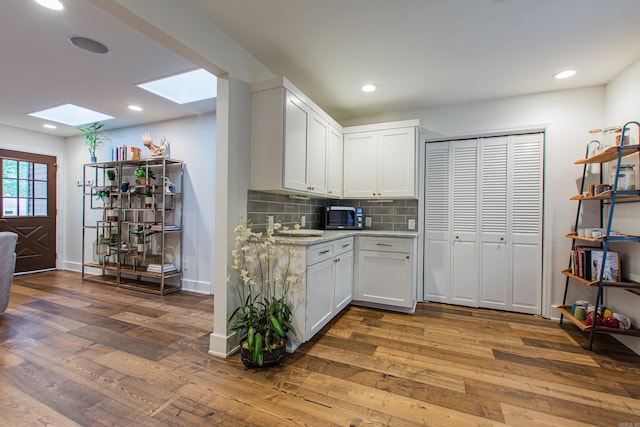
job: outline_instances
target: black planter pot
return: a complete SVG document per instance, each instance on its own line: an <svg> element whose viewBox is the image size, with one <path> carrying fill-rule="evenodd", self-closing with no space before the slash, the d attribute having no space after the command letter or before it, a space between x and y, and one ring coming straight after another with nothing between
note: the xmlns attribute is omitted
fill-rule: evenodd
<svg viewBox="0 0 640 427"><path fill-rule="evenodd" d="M279 347L272 348L271 353L265 349L262 350L263 356L263 364L259 365L257 361L254 362L250 351L245 346L245 341L242 342L240 348L240 357L244 365L247 369L252 368L261 368L283 364L286 356L286 340L281 338Z"/></svg>

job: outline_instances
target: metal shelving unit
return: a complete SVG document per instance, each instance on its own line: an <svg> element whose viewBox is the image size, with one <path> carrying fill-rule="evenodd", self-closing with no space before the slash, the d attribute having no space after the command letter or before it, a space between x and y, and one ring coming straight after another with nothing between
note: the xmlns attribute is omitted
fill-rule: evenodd
<svg viewBox="0 0 640 427"><path fill-rule="evenodd" d="M82 261L82 279L162 295L179 291L182 287L183 248L182 241L183 217L183 162L165 157L147 159L85 164L83 168ZM135 179L134 172L139 168L153 172L156 178L144 183ZM105 202L98 201L95 194L101 190L109 193ZM109 182L107 173L110 169L116 173L115 182Z"/></svg>
<svg viewBox="0 0 640 427"><path fill-rule="evenodd" d="M612 233L612 227L617 203L629 201L640 201L640 193L639 189L619 191L618 186L620 175L620 167L624 158L634 154L640 152L640 145L634 145L624 144L632 138L627 138L630 131L635 129L640 135L640 122L632 121L624 125L620 139L620 145L609 147L596 155L590 156L588 147L584 159L578 160L574 163L584 165L581 184L580 194L570 198L579 202L575 221L575 230L578 230L580 218L583 207L583 202L596 201L600 203L600 224L604 231L604 235L596 238L590 237L582 237L575 233L570 233L566 236L572 239L572 250L575 250L578 242L587 242L602 250L602 262L597 280L589 280L572 273L570 260L568 269L561 271L566 277L563 300L563 304L556 309L561 313L560 325L566 317L582 330L589 333L589 350L592 350L594 340L596 333L610 333L632 335L640 335L640 329L617 329L598 325L595 318L592 325L587 325L586 322L573 316L572 305L567 305L567 297L569 285L573 282L586 286L597 288L597 296L593 305L596 314L604 304L604 289L609 287L640 290L640 283L627 280L604 280L607 266L607 256L610 250L610 243L617 242L640 242L640 236L620 235ZM615 161L614 169L615 175L611 190L594 195L585 195L585 181L587 174L587 167L591 164L602 164ZM605 205L608 205L608 213L605 224Z"/></svg>

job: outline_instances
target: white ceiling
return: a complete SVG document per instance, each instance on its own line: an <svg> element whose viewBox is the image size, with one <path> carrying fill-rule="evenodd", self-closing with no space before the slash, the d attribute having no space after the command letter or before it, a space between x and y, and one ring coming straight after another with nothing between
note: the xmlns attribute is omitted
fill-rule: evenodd
<svg viewBox="0 0 640 427"><path fill-rule="evenodd" d="M640 0L183 0L194 6L277 75L284 75L342 124L363 116L540 92L605 84L640 57ZM0 123L63 136L78 134L73 127L61 125L54 132L41 128L42 121L25 114L69 102L118 117L105 123L110 129L212 111L216 107L212 101L179 106L138 89L134 84L197 68L85 0L62 0L68 8L62 13L44 9L31 0L3 0L0 21L0 52L2 56L2 78L0 82ZM89 37L104 43L111 51L105 55L91 54L73 47L66 39L74 34ZM560 81L551 78L555 72L574 67L579 73L572 79ZM380 88L375 94L360 93L361 84L374 81ZM131 102L145 107L144 113L133 113L124 108Z"/></svg>

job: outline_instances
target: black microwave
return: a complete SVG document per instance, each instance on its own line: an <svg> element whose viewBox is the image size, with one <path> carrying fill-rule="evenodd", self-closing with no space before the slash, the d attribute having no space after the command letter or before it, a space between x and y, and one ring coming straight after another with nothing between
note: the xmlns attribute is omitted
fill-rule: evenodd
<svg viewBox="0 0 640 427"><path fill-rule="evenodd" d="M363 211L361 207L335 206L328 206L323 208L322 209L322 215L321 224L323 228L328 230L337 229L363 229Z"/></svg>

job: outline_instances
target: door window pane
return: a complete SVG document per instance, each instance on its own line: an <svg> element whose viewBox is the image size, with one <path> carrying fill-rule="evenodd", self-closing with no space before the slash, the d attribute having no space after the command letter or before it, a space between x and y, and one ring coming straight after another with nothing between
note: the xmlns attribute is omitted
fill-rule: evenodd
<svg viewBox="0 0 640 427"><path fill-rule="evenodd" d="M17 160L13 160L3 159L3 178L17 178L18 164Z"/></svg>
<svg viewBox="0 0 640 427"><path fill-rule="evenodd" d="M3 198L3 215L6 216L16 216L17 214L17 198Z"/></svg>
<svg viewBox="0 0 640 427"><path fill-rule="evenodd" d="M18 193L18 183L17 179L7 179L6 177L3 181L3 197L17 197Z"/></svg>
<svg viewBox="0 0 640 427"><path fill-rule="evenodd" d="M47 195L47 182L36 181L34 184L35 184L35 188L34 197L37 198L42 198L46 199Z"/></svg>
<svg viewBox="0 0 640 427"><path fill-rule="evenodd" d="M33 216L33 203L32 199L28 198L20 198L19 201L18 216Z"/></svg>
<svg viewBox="0 0 640 427"><path fill-rule="evenodd" d="M44 164L35 163L34 166L34 179L37 180L42 181L46 181L47 179L47 166L48 165Z"/></svg>
<svg viewBox="0 0 640 427"><path fill-rule="evenodd" d="M35 199L35 210L34 214L37 216L46 216L47 214L47 200L45 199Z"/></svg>
<svg viewBox="0 0 640 427"><path fill-rule="evenodd" d="M19 174L21 179L33 179L33 165L31 162L21 161L19 163Z"/></svg>

